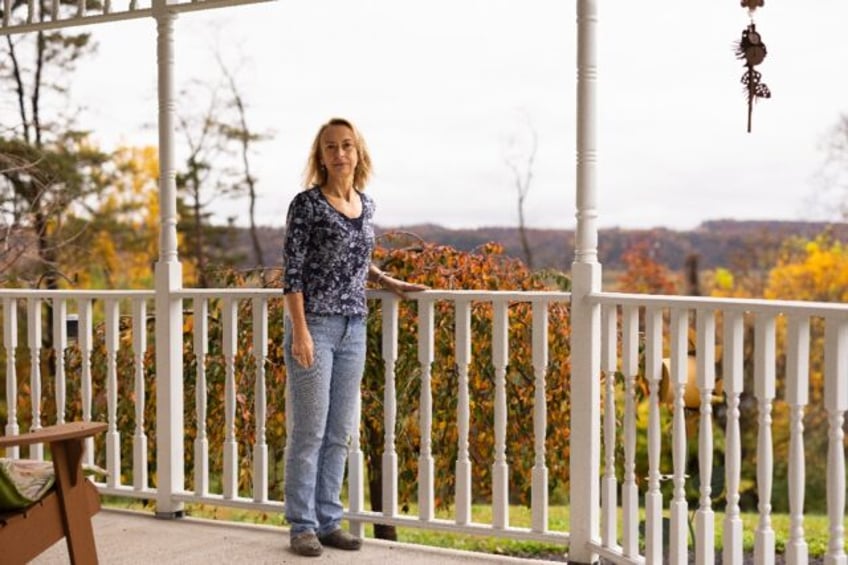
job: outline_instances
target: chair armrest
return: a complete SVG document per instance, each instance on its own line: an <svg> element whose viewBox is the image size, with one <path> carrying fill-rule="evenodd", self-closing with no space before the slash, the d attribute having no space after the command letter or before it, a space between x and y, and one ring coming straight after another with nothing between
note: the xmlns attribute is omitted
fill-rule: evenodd
<svg viewBox="0 0 848 565"><path fill-rule="evenodd" d="M107 424L99 422L74 422L49 426L22 435L0 437L0 449L8 447L28 445L42 443L52 444L63 441L86 438L97 434L108 429Z"/></svg>
<svg viewBox="0 0 848 565"><path fill-rule="evenodd" d="M29 433L0 438L0 448L49 443L55 476L56 487L40 501L23 511L10 514L5 526L0 529L0 552L3 562L26 563L64 536L66 540L71 563L98 563L92 523L90 517L99 510L99 496L93 484L84 477L81 465L85 439L108 429L108 425L98 422L74 422L45 427Z"/></svg>

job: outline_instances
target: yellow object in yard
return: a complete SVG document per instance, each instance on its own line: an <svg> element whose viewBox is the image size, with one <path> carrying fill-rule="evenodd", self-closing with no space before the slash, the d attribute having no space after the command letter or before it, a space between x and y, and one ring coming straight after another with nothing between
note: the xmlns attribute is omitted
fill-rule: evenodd
<svg viewBox="0 0 848 565"><path fill-rule="evenodd" d="M683 393L684 407L693 410L699 410L701 403L700 393L697 383L697 357L694 355L689 355L687 361L687 378ZM660 389L660 398L662 402L670 406L674 405L674 388L670 385L671 363L670 358L664 358L662 364L662 373ZM723 385L720 378L716 378L712 398L712 403L721 402L723 399Z"/></svg>

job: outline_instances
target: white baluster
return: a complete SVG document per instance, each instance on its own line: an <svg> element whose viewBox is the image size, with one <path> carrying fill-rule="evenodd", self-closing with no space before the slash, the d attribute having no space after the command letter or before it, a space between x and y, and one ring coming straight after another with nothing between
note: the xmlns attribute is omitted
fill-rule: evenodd
<svg viewBox="0 0 848 565"><path fill-rule="evenodd" d="M824 560L825 565L845 565L848 560L844 551L845 537L844 533L845 491L846 486L845 469L844 434L843 429L844 413L848 406L848 365L845 353L848 348L848 323L843 320L827 319L825 335L825 407L827 411L829 424L827 466L827 503L829 526L828 548Z"/></svg>
<svg viewBox="0 0 848 565"><path fill-rule="evenodd" d="M532 522L531 529L536 532L545 532L548 528L548 469L546 463L546 452L545 443L547 435L546 375L548 363L548 312L547 303L540 301L534 301L532 307L533 330L532 335L533 346L532 355L535 378L534 413L534 446L535 460L532 472Z"/></svg>
<svg viewBox="0 0 848 565"><path fill-rule="evenodd" d="M92 301L88 299L79 299L77 306L79 315L78 328L78 342L81 358L81 389L82 417L85 422L91 422L92 412L93 396L91 367L93 343L93 314ZM93 465L94 461L94 443L93 438L86 438L83 457L86 464Z"/></svg>
<svg viewBox="0 0 848 565"><path fill-rule="evenodd" d="M730 565L743 565L743 525L740 513L739 500L739 488L741 476L740 396L744 388L744 375L743 371L744 355L744 321L743 314L739 312L725 312L723 323L724 342L722 366L722 374L727 405L726 422L725 470L726 490L726 505L723 536L723 563Z"/></svg>
<svg viewBox="0 0 848 565"><path fill-rule="evenodd" d="M53 344L55 363L54 385L55 391L56 413L56 423L59 424L65 423L66 403L65 350L67 347L67 331L66 327L67 313L67 309L65 301L60 298L56 298L53 303Z"/></svg>
<svg viewBox="0 0 848 565"><path fill-rule="evenodd" d="M266 364L268 348L267 303L267 298L261 296L253 299L253 344L255 368L255 425L256 429L254 449L253 472L253 493L255 502L266 502L268 498L268 448L266 442L266 409L267 405L266 394Z"/></svg>
<svg viewBox="0 0 848 565"><path fill-rule="evenodd" d="M209 491L209 451L207 427L207 396L206 359L208 352L208 299L200 297L193 297L193 349L196 366L196 384L195 395L197 430L194 446L194 492L200 496L206 496Z"/></svg>
<svg viewBox="0 0 848 565"><path fill-rule="evenodd" d="M492 466L493 487L493 527L497 529L504 529L509 527L509 469L506 456L507 412L506 383L506 373L509 355L509 318L507 301L497 300L493 304L492 355L492 361L495 372L495 389L494 422L495 429L494 462Z"/></svg>
<svg viewBox="0 0 848 565"><path fill-rule="evenodd" d="M146 489L148 485L147 465L148 461L147 452L148 439L145 432L145 419L146 399L144 359L147 347L147 313L146 302L144 298L133 299L133 347L135 376L134 380L135 400L135 426L133 438L133 489L139 491Z"/></svg>
<svg viewBox="0 0 848 565"><path fill-rule="evenodd" d="M673 494L670 506L669 559L671 563L682 565L688 563L688 540L689 536L688 507L685 490L686 478L687 447L684 391L688 380L689 364L688 359L689 351L688 343L689 311L682 309L673 309L671 313L670 326L670 349L669 386L673 392L673 418L672 441L673 475Z"/></svg>
<svg viewBox="0 0 848 565"><path fill-rule="evenodd" d="M107 421L108 425L106 436L107 469L109 473L107 480L107 485L112 488L119 486L121 482L121 467L120 434L117 428L117 355L119 344L119 302L114 299L107 299L104 304L105 314L105 342L107 370L106 375L107 403Z"/></svg>
<svg viewBox="0 0 848 565"><path fill-rule="evenodd" d="M699 508L696 513L696 565L714 565L714 513L711 506L711 489L713 458L712 395L715 385L715 312L699 309L696 314L697 328L697 383L701 401L699 431L699 465L700 497Z"/></svg>
<svg viewBox="0 0 848 565"><path fill-rule="evenodd" d="M471 520L471 463L469 457L469 432L470 410L468 382L468 368L471 361L471 302L464 299L458 299L456 303L456 316L455 337L456 359L458 375L458 412L457 416L458 440L458 453L456 465L456 523L460 525L468 524Z"/></svg>
<svg viewBox="0 0 848 565"><path fill-rule="evenodd" d="M660 461L661 445L660 434L659 387L662 374L662 352L663 340L662 311L655 308L647 308L646 313L645 361L645 375L649 388L648 454L649 461L648 490L645 496L646 544L646 563L661 564L663 557L662 519L663 505L662 495L660 491Z"/></svg>
<svg viewBox="0 0 848 565"><path fill-rule="evenodd" d="M787 351L786 400L790 408L790 445L788 470L790 523L789 536L785 550L786 560L789 565L806 565L808 561L808 546L805 539L804 522L805 459L804 450L804 426L803 422L804 410L808 402L809 388L809 358L810 324L809 318L802 316L791 316L788 320Z"/></svg>
<svg viewBox="0 0 848 565"><path fill-rule="evenodd" d="M383 482L383 515L390 517L397 516L398 500L398 464L396 448L396 395L395 366L398 354L398 313L399 301L393 294L383 299L382 322L382 354L384 361L385 378L384 395L384 430L385 442L382 460Z"/></svg>
<svg viewBox="0 0 848 565"><path fill-rule="evenodd" d="M602 310L601 366L604 376L604 416L603 431L604 453L604 475L602 480L601 501L602 506L601 519L601 537L603 546L609 548L617 547L617 487L615 464L616 434L616 418L615 385L617 365L617 307L613 305L605 305Z"/></svg>
<svg viewBox="0 0 848 565"><path fill-rule="evenodd" d="M755 395L758 405L757 479L759 501L758 505L759 519L755 535L755 562L766 565L774 564L775 536L771 522L771 501L773 474L772 413L773 400L775 396L775 316L768 314L758 315L755 325Z"/></svg>
<svg viewBox="0 0 848 565"><path fill-rule="evenodd" d="M626 557L638 557L639 545L638 533L639 511L638 488L636 484L635 468L636 432L635 380L639 372L639 312L637 307L627 306L623 307L622 355L622 368L625 378L624 452L624 482L622 488L623 531L623 552Z"/></svg>
<svg viewBox="0 0 848 565"><path fill-rule="evenodd" d="M4 434L10 436L19 434L19 428L17 412L17 402L18 398L16 364L16 353L18 342L17 334L18 330L17 319L17 300L13 298L4 298L3 303L4 337L4 346L6 354L6 388L7 410L7 422ZM6 457L18 459L20 455L19 446L6 448Z"/></svg>
<svg viewBox="0 0 848 565"><path fill-rule="evenodd" d="M41 429L41 370L40 357L42 342L42 326L41 299L32 297L28 301L28 344L30 352L30 382L31 390L32 422L30 431ZM29 459L43 460L43 444L32 444L29 449Z"/></svg>
<svg viewBox="0 0 848 565"><path fill-rule="evenodd" d="M431 370L434 359L434 304L432 300L419 299L418 306L419 325L418 330L418 360L421 368L420 413L421 445L418 468L418 486L419 516L421 520L430 521L434 519L435 515L434 460L432 454L432 422L433 418Z"/></svg>
<svg viewBox="0 0 848 565"><path fill-rule="evenodd" d="M236 497L238 491L237 484L238 478L237 461L238 449L235 437L235 411L236 397L235 374L235 359L237 352L238 303L236 299L228 297L223 300L222 309L223 330L222 335L223 342L222 346L225 364L225 432L223 460L223 498L232 499Z"/></svg>

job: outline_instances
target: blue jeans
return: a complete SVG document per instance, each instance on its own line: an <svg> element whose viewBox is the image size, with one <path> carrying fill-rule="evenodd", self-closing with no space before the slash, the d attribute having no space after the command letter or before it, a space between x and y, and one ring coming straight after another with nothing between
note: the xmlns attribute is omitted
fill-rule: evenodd
<svg viewBox="0 0 848 565"><path fill-rule="evenodd" d="M322 536L340 528L343 512L340 496L351 433L356 428L355 409L365 362L366 344L366 320L360 316L307 316L307 323L314 345L314 361L311 367L305 368L292 358L291 347L292 335L290 318L285 317L284 352L290 398L288 419L290 424L286 450L285 483L285 514L292 535L310 531Z"/></svg>

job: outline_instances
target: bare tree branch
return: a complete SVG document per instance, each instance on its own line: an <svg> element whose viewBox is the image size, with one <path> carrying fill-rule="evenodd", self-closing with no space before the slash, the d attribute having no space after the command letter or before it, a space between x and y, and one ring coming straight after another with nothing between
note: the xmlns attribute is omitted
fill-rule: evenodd
<svg viewBox="0 0 848 565"><path fill-rule="evenodd" d="M505 163L512 173L517 196L518 226L521 243L528 269L533 270L533 256L527 233L525 211L525 202L530 190L533 177L533 169L538 147L538 134L530 119L526 117L527 125L531 138L531 144L527 150L526 161L522 169L516 161L521 157L517 155L512 156L508 155L504 158ZM517 145L516 136L510 138L510 145Z"/></svg>
<svg viewBox="0 0 848 565"><path fill-rule="evenodd" d="M241 152L244 181L248 191L249 207L249 217L250 233L256 264L262 266L264 262L263 250L258 235L258 231L255 219L257 196L255 179L250 172L249 149L252 136L247 124L245 106L234 77L221 58L220 52L216 52L216 58L220 68L228 82L233 101L236 107L240 126L240 131L238 136L241 146Z"/></svg>
<svg viewBox="0 0 848 565"><path fill-rule="evenodd" d="M24 87L19 63L14 44L10 35L6 36L9 52L9 56L12 63L13 71L13 77L15 84L19 113L23 130L23 137L28 144L30 140L29 127L29 122L26 113Z"/></svg>
<svg viewBox="0 0 848 565"><path fill-rule="evenodd" d="M45 41L43 31L38 31L36 37L36 62L35 77L31 99L31 108L33 121L33 125L35 132L35 141L36 147L41 147L42 143L42 136L40 118L40 103L41 81L44 64Z"/></svg>

